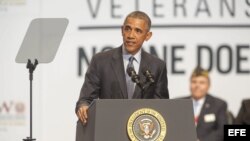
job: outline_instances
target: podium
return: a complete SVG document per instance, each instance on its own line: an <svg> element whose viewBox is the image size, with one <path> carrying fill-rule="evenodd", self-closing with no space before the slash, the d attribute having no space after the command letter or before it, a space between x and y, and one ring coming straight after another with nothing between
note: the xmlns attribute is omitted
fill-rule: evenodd
<svg viewBox="0 0 250 141"><path fill-rule="evenodd" d="M130 99L132 100L124 99L99 99L93 101L89 108L88 113L88 121L86 125L83 125L78 119L77 124L76 141L138 141L197 141L196 132L194 120L193 111L192 101L188 99L169 100L163 99ZM163 137L159 136L163 135Z"/></svg>

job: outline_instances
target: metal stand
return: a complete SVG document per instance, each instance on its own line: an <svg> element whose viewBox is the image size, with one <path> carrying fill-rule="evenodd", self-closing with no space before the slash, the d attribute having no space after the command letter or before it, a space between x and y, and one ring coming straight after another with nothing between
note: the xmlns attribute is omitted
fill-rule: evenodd
<svg viewBox="0 0 250 141"><path fill-rule="evenodd" d="M144 93L149 87L155 83L152 73L147 69L147 70L143 72L143 74L146 78L145 82L141 82L140 87L142 91L141 92L141 99L145 98L144 97Z"/></svg>
<svg viewBox="0 0 250 141"><path fill-rule="evenodd" d="M41 63L50 63L54 58L59 47L59 46L64 34L69 21L65 18L38 18L32 20L27 31L17 55L15 61L18 63L23 63L27 64L26 68L29 69L30 91L30 136L25 139L22 140L25 141L34 141L37 140L32 138L32 88L33 72L38 64L38 60L40 64ZM31 62L31 60L33 61L35 62Z"/></svg>
<svg viewBox="0 0 250 141"><path fill-rule="evenodd" d="M30 137L28 137L25 139L22 140L25 141L34 141L37 139L33 139L32 136L32 84L33 76L33 72L38 64L38 60L36 58L34 64L32 63L30 59L29 58L26 66L27 69L29 69L29 73L30 87Z"/></svg>
<svg viewBox="0 0 250 141"><path fill-rule="evenodd" d="M144 99L144 94L145 92L153 83L149 81L144 81L146 82L142 82L141 85L142 86L138 86L141 88L141 99Z"/></svg>

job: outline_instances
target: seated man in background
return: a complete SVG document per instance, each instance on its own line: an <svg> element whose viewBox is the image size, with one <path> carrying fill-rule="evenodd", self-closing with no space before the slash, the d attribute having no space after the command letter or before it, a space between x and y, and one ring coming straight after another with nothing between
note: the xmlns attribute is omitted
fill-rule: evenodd
<svg viewBox="0 0 250 141"><path fill-rule="evenodd" d="M187 98L191 98L193 102L194 113L194 117L197 131L197 135L198 141L223 141L224 131L224 124L227 124L227 106L226 102L209 94L208 95L208 91L210 86L210 81L208 71L205 70L199 67L197 67L193 72L191 76L190 83L191 96L187 97Z"/></svg>
<svg viewBox="0 0 250 141"><path fill-rule="evenodd" d="M246 99L242 101L242 104L239 112L235 121L235 124L237 124L250 125L250 99Z"/></svg>

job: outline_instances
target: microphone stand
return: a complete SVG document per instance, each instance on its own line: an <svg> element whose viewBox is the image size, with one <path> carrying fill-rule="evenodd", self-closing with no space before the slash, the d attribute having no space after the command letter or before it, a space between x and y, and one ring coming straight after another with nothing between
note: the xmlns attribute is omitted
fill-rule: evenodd
<svg viewBox="0 0 250 141"><path fill-rule="evenodd" d="M146 78L145 82L140 82L140 78L137 74L133 74L132 76L131 74L132 81L138 85L141 89L141 99L145 98L144 97L144 94L147 88L148 88L155 82L150 81L148 77L146 75L147 79Z"/></svg>
<svg viewBox="0 0 250 141"><path fill-rule="evenodd" d="M145 89L149 87L149 86L155 82L151 73L149 70L146 70L143 74L146 78L145 82L141 82L140 79L139 75L137 74L136 73L133 67L129 67L127 70L128 75L130 76L133 82L141 88L141 99L145 98L144 97Z"/></svg>
<svg viewBox="0 0 250 141"><path fill-rule="evenodd" d="M147 69L143 74L146 78L145 82L143 82L142 86L144 86L140 88L142 89L141 99L143 99L144 94L145 90L151 86L151 85L155 83L152 73Z"/></svg>
<svg viewBox="0 0 250 141"><path fill-rule="evenodd" d="M30 59L29 58L26 66L27 69L29 69L29 73L30 87L30 137L28 137L25 139L22 140L25 141L34 141L37 139L33 139L32 136L32 84L33 76L33 72L38 64L38 60L36 58L34 64L32 63Z"/></svg>
<svg viewBox="0 0 250 141"><path fill-rule="evenodd" d="M146 90L148 88L152 85L150 84L154 84L151 82L146 80L145 83L144 81L142 85L141 83L142 87L140 87L141 89L141 94L142 92L141 96L141 100L142 99L144 98L144 93Z"/></svg>
<svg viewBox="0 0 250 141"><path fill-rule="evenodd" d="M145 87L144 85L141 89L141 99L145 98L144 97Z"/></svg>

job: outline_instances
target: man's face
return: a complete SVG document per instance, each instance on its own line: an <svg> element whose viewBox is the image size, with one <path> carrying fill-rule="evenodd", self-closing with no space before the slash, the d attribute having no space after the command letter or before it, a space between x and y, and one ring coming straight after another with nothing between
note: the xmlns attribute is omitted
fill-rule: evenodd
<svg viewBox="0 0 250 141"><path fill-rule="evenodd" d="M192 77L191 79L191 83L190 87L192 95L193 98L197 100L203 97L207 94L209 87L210 86L208 78L203 76L199 76L195 77Z"/></svg>
<svg viewBox="0 0 250 141"><path fill-rule="evenodd" d="M152 33L148 31L147 22L141 19L140 19L129 17L127 19L122 27L122 31L123 41L125 48L126 49L128 53L133 54L133 55L137 53L141 47L144 41L145 41L149 40L152 35Z"/></svg>

